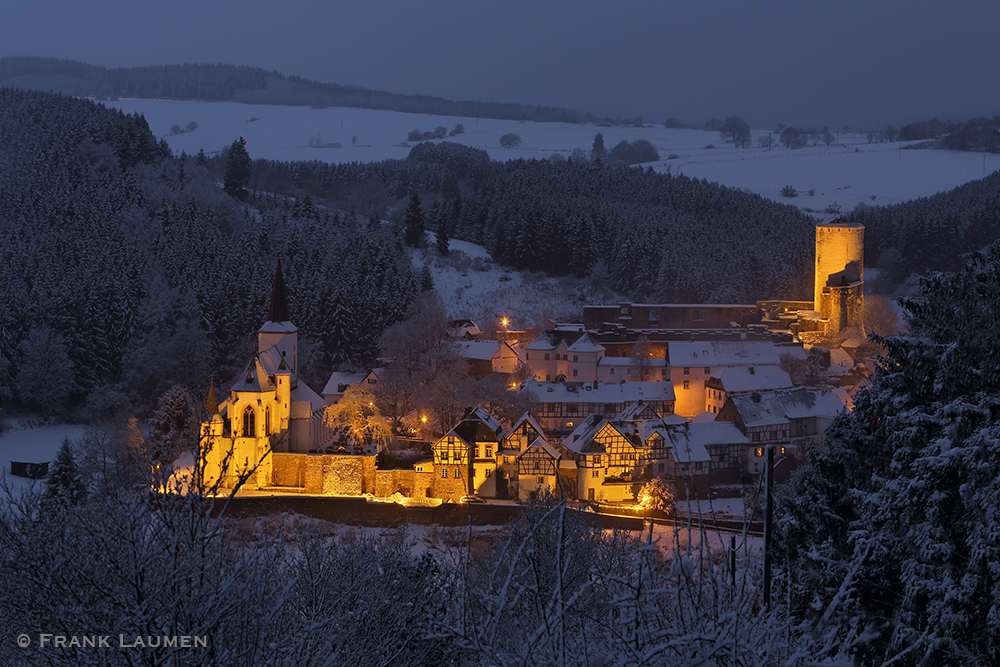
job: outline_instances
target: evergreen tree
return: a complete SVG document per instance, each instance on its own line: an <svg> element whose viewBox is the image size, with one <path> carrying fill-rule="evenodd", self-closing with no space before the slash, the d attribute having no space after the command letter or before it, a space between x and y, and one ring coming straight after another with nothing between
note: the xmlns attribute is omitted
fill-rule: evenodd
<svg viewBox="0 0 1000 667"><path fill-rule="evenodd" d="M424 265L421 270L421 275L420 288L421 292L427 292L434 289L433 277L429 265Z"/></svg>
<svg viewBox="0 0 1000 667"><path fill-rule="evenodd" d="M33 327L18 347L19 359L15 387L17 394L22 401L37 407L46 415L57 414L64 408L68 399L76 390L75 375L64 338L47 327Z"/></svg>
<svg viewBox="0 0 1000 667"><path fill-rule="evenodd" d="M86 496L86 488L79 469L76 464L68 436L64 438L49 469L45 484L44 499L67 506L77 506Z"/></svg>
<svg viewBox="0 0 1000 667"><path fill-rule="evenodd" d="M410 202L406 210L404 219L405 237L405 242L407 246L414 247L419 247L423 242L425 230L425 221L420 199L415 192L411 197Z"/></svg>
<svg viewBox="0 0 1000 667"><path fill-rule="evenodd" d="M241 137L230 146L226 160L224 179L224 190L232 197L241 201L245 201L249 198L246 189L251 177L252 161L246 149L246 141Z"/></svg>
<svg viewBox="0 0 1000 667"><path fill-rule="evenodd" d="M1000 661L1000 617L996 613L1000 582L996 574L1000 518L1000 339L996 326L1000 313L1000 245L994 244L959 274L938 274L924 281L919 298L903 301L912 331L904 338L874 338L889 350L871 378L870 388L856 396L854 410L840 414L827 434L826 449L810 452L811 464L795 478L778 510L783 578L792 612L809 618L835 597L842 597L840 614L843 635L864 624L880 630L880 641L861 662L871 663L995 665ZM854 571L854 593L848 597L840 583Z"/></svg>

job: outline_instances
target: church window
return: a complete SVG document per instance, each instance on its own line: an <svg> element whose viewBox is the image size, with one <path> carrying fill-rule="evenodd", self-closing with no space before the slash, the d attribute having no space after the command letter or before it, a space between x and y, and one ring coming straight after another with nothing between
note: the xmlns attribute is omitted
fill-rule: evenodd
<svg viewBox="0 0 1000 667"><path fill-rule="evenodd" d="M255 420L255 412L249 405L244 412L243 419L243 424L242 437L256 437Z"/></svg>

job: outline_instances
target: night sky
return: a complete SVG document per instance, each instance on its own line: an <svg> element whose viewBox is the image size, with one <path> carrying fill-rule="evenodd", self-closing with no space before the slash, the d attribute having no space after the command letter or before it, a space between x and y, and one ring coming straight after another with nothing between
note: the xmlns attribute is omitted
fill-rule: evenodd
<svg viewBox="0 0 1000 667"><path fill-rule="evenodd" d="M0 56L31 55L73 59L110 67L208 62L255 66L318 80L404 93L428 94L450 98L563 106L600 115L642 116L646 121L661 123L670 116L692 123L739 114L756 128L778 124L865 128L937 117L959 120L974 115L1000 115L1000 41L994 33L1000 22L1000 3L981 0L944 3L913 0L807 2L778 0L671 1L507 0L503 2L376 0L357 2L322 0L179 0L158 4L138 0L0 0Z"/></svg>

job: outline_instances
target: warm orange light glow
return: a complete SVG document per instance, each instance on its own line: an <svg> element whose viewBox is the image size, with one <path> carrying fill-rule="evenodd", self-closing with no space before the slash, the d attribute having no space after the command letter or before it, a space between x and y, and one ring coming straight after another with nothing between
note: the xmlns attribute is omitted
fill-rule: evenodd
<svg viewBox="0 0 1000 667"><path fill-rule="evenodd" d="M427 417L426 416L422 416L421 418L421 422L424 423L428 422L427 421Z"/></svg>
<svg viewBox="0 0 1000 667"><path fill-rule="evenodd" d="M501 321L502 324L505 328L509 325L508 324L509 321L507 317L503 317Z"/></svg>

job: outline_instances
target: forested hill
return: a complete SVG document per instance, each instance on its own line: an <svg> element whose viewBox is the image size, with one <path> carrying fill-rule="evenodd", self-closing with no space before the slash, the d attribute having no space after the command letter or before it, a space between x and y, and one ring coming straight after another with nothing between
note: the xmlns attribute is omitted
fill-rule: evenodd
<svg viewBox="0 0 1000 667"><path fill-rule="evenodd" d="M539 160L491 161L486 152L446 142L415 145L408 159L365 164L290 163L256 160L253 179L267 192L276 191L346 208L382 211L399 206L411 192L424 194L429 229L485 246L496 261L518 269L585 276L606 267L613 287L634 299L679 303L692 302L745 303L767 298L807 298L811 293L814 220L793 207L702 180L657 173L652 170L572 160ZM222 161L215 159L215 173L221 179Z"/></svg>
<svg viewBox="0 0 1000 667"><path fill-rule="evenodd" d="M0 86L59 92L76 96L103 98L126 97L130 98L229 101L258 104L327 107L339 106L438 115L552 122L611 124L629 124L640 119L603 119L568 109L517 104L446 100L439 97L400 94L318 82L252 67L215 64L194 64L125 68L107 68L70 60L20 56L0 59Z"/></svg>
<svg viewBox="0 0 1000 667"><path fill-rule="evenodd" d="M877 264L888 288L900 282L912 273L926 274L933 271L955 271L966 265L964 254L980 250L1000 237L1000 170L980 180L967 183L949 191L891 206L877 207L860 207L843 218L847 221L863 223L866 228L866 263Z"/></svg>
<svg viewBox="0 0 1000 667"><path fill-rule="evenodd" d="M0 267L0 406L12 401L56 414L86 398L93 417L128 406L143 414L173 385L183 385L195 396L203 396L213 373L222 387L242 369L253 349L253 335L265 315L277 253L281 251L292 319L300 329L300 375L320 388L334 365L373 359L380 331L401 318L417 289L408 259L392 231L321 212L305 203L252 212L224 194L204 163L186 156L171 157L165 145L157 143L142 118L64 95L0 88Z"/></svg>

